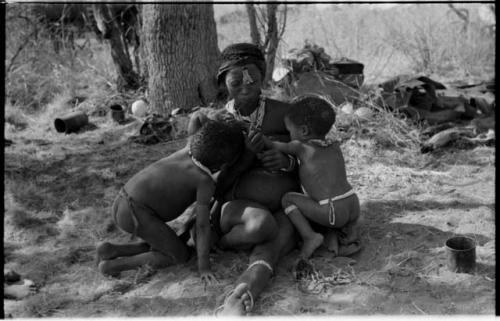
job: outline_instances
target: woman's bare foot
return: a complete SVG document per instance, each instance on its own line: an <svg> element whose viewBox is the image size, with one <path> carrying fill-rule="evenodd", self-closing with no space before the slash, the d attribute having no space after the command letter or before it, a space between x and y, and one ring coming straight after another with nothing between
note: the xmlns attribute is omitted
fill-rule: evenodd
<svg viewBox="0 0 500 321"><path fill-rule="evenodd" d="M253 303L248 291L248 287L247 283L242 283L237 286L234 290L225 300L223 308L219 314L220 315L237 315L241 316L251 311Z"/></svg>
<svg viewBox="0 0 500 321"><path fill-rule="evenodd" d="M314 233L311 237L303 240L303 244L301 250L300 256L303 258L309 258L313 253L316 249L322 245L324 239L323 235L322 235L318 233Z"/></svg>

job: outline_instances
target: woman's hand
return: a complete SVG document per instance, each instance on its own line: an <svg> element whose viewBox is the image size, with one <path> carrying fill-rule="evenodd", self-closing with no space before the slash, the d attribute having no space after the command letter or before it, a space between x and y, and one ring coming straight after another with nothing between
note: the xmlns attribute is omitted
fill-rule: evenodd
<svg viewBox="0 0 500 321"><path fill-rule="evenodd" d="M290 161L287 155L275 149L269 149L258 154L257 156L261 161L263 165L267 170L274 171L280 170L280 169L289 167Z"/></svg>

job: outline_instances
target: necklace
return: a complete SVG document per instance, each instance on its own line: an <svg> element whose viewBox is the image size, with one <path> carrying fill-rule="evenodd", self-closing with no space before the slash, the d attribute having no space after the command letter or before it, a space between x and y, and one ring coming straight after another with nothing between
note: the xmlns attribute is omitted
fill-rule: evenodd
<svg viewBox="0 0 500 321"><path fill-rule="evenodd" d="M239 110L235 108L235 103L234 99L230 101L226 104L226 110L230 113L234 115L237 120L246 122L250 123L250 130L260 130L262 126L263 118L264 120L265 108L266 98L262 94L259 96L259 100L257 108L249 115L245 116L241 114Z"/></svg>
<svg viewBox="0 0 500 321"><path fill-rule="evenodd" d="M204 172L211 178L215 181L211 174L211 173L210 169L205 166L193 156L190 150L189 151L188 153L193 163L200 169Z"/></svg>

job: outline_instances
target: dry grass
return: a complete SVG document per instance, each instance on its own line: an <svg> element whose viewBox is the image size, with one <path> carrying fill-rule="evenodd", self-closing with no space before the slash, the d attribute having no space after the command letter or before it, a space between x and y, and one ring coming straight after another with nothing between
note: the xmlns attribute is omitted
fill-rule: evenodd
<svg viewBox="0 0 500 321"><path fill-rule="evenodd" d="M124 316L196 315L210 313L246 267L248 259L246 253L213 254L214 265L222 283L205 294L197 279L194 259L184 265L163 270L152 276L136 271L124 274L121 280L104 278L95 269L93 259L94 244L104 240L126 241L127 235L118 231L110 221L109 208L119 188L133 174L148 164L180 148L186 142L182 140L150 146L132 144L123 139L138 129L131 125L115 126L105 117L90 118L101 126L92 131L69 135L46 133L43 140L36 140L44 130L28 129L16 133L15 141L30 141L26 145L16 144L6 149L5 239L8 244L8 260L5 264L41 286L40 292L26 300L19 307L6 306L17 317ZM416 227L421 240L427 234L436 236L432 241L435 247L449 235L442 219L435 219L432 227L422 227L415 222L416 213L430 213L451 207L458 211L461 207L474 209L478 201L483 215L487 215L490 194L482 192L486 200L471 199L456 203L457 196L447 194L448 188L443 189L443 184L462 179L472 180L476 169L485 170L493 166L494 149L484 147L469 151L454 151L454 156L423 155L396 146L382 147L376 135L359 134L343 140L342 148L347 162L348 176L363 202L362 236L369 249L360 258L356 270L357 279L349 285L326 288L317 296L308 296L296 302L290 299L302 295L290 275L295 253L282 260L273 281L257 302L256 314L273 315L327 313L332 305L330 295L335 296L335 291L370 289L379 293L391 282L392 275L414 275L427 280L440 279L427 251L415 248L413 240L410 247L396 242ZM331 275L332 258L325 252L313 260L326 276ZM481 242L492 233L464 226L466 232L474 231ZM424 311L433 311L421 298L414 303ZM345 313L365 314L374 310L349 308ZM415 293L424 297L425 285L419 282ZM370 299L360 296L368 308L379 295ZM402 282L394 285L395 291L406 291ZM484 274L495 277L490 268L484 267ZM370 127L365 123L360 123L358 130ZM486 181L487 170L479 178ZM395 313L387 308L379 313ZM107 139L98 144L105 134ZM489 302L482 305L487 310ZM441 259L445 252L437 254Z"/></svg>
<svg viewBox="0 0 500 321"><path fill-rule="evenodd" d="M221 284L205 293L197 278L195 261L159 271L153 277L144 271L126 272L120 280L105 278L96 271L93 259L95 243L104 240L126 241L128 237L111 223L109 208L119 188L140 169L182 147L186 143L183 139L150 146L130 143L126 138L137 133L139 122L118 126L107 117L107 105L117 102L127 105L142 93L117 94L112 85L114 73L106 47L94 41L80 52L63 52L57 57L43 41L31 44L6 79L8 98L16 97L6 105L6 137L15 142L5 149L4 240L5 266L34 281L41 287L39 293L19 302L4 301L4 309L16 317L163 316L208 314L219 304L223 294L248 265L247 253L213 254L214 265L220 274ZM489 146L467 150L449 149L430 154L419 154L418 127L376 105L368 97L358 105L373 109L374 115L366 121L338 112L339 124L349 124L347 131L334 128L331 134L341 138L349 179L362 201L362 236L367 248L357 257L358 263L354 268L358 279L351 285L335 287L317 296L304 296L297 288L290 271L296 252L280 261L276 275L257 303L256 313L261 315L410 313L488 313L493 311L494 287L485 277L494 278L494 224L494 193L491 179L495 163L495 150ZM302 45L306 23L314 13L325 30L314 29L312 41L324 46L329 53L339 52L366 64L368 77L374 79L406 69L411 60L394 49L387 49L374 33L379 26L373 27L374 13L347 6L339 11L293 11L290 20L288 45L295 48ZM457 283L438 266L445 258L441 242L454 233L474 233L479 243L478 255L481 265L476 276L462 277ZM96 128L76 134L65 135L55 132L53 118L72 110L86 111ZM233 22L219 25L219 44L248 40L245 15L235 14ZM320 251L314 262L327 274L343 263ZM485 59L487 66L492 56L484 58L479 50L485 50L482 43L476 42L476 48L468 47L470 59ZM77 94L88 99L76 107L67 102ZM367 22L355 29L356 42L349 27L362 18ZM14 38L7 31L8 41L18 44ZM470 294L465 302L457 294ZM357 303L349 302L350 297L356 297ZM327 20L329 13L337 18ZM414 248L424 242L425 248ZM455 228L450 223L458 222Z"/></svg>

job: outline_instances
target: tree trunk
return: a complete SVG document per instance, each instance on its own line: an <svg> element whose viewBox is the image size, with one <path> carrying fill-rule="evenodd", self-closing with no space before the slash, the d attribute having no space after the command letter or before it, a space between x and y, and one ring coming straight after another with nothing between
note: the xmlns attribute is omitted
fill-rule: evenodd
<svg viewBox="0 0 500 321"><path fill-rule="evenodd" d="M117 71L117 87L118 91L122 91L132 89L137 89L139 86L138 75L134 72L132 63L129 55L127 46L123 40L123 36L119 27L110 10L109 5L103 4L93 4L94 19L96 19L97 25L103 36L110 45L112 59Z"/></svg>
<svg viewBox="0 0 500 321"><path fill-rule="evenodd" d="M217 92L215 76L219 60L219 51L217 45L217 35L212 4L152 4L143 6L143 41L148 59L147 64L149 77L148 86L150 103L154 111L165 115L175 108L189 109L197 105L206 105L210 102L215 100Z"/></svg>
<svg viewBox="0 0 500 321"><path fill-rule="evenodd" d="M260 47L261 47L261 43L260 34L258 30L256 18L256 11L254 5L255 4L248 3L246 4L245 4L249 20L250 30L250 34L252 41L252 43Z"/></svg>
<svg viewBox="0 0 500 321"><path fill-rule="evenodd" d="M277 19L276 17L278 5L276 4L267 4L267 18L268 26L266 38L267 42L266 51L266 61L267 59L266 73L264 81L264 86L267 87L272 79L273 69L274 71L275 59L279 41L278 34Z"/></svg>

